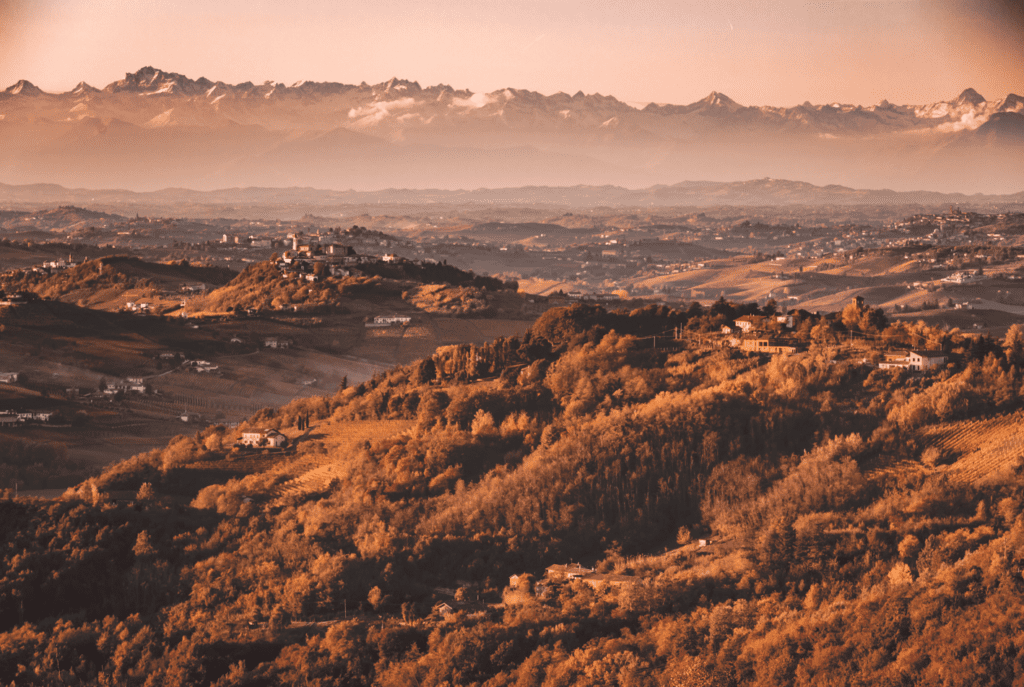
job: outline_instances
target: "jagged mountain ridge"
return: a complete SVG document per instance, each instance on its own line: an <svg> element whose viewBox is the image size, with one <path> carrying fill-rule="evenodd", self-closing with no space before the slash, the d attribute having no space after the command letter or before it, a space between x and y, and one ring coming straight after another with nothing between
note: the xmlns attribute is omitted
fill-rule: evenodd
<svg viewBox="0 0 1024 687"><path fill-rule="evenodd" d="M717 91L690 105L650 104L640 110L611 96L561 93L547 96L528 90L508 88L488 93L475 93L443 84L422 88L418 83L395 78L377 85L303 81L290 85L268 81L258 85L248 82L233 85L145 67L99 90L83 82L67 93L46 93L24 79L0 93L0 101L17 97L49 100L56 119L79 120L89 117L115 116L136 125L163 126L181 123L172 117L156 118L177 108L209 110L220 115L206 118L223 123L254 124L270 129L293 128L325 129L339 127L369 129L386 128L392 119L400 119L406 127L434 123L441 112L456 120L497 118L508 127L515 124L514 114L542 113L559 123L597 126L606 125L611 118L633 117L643 121L645 115L658 115L662 118L694 117L738 120L767 126L788 126L828 132L862 132L871 127L898 130L956 127L977 129L995 113L1024 111L1024 98L1012 93L1000 100L989 101L969 87L953 100L924 105L894 105L885 101L874 106L805 103L796 107L744 106ZM293 109L296 100L305 101L307 120L270 115L274 105L285 101ZM136 96L129 112L115 112L126 107L125 96ZM146 117L159 108L158 116ZM333 107L344 103L352 107Z"/></svg>
<svg viewBox="0 0 1024 687"><path fill-rule="evenodd" d="M427 87L397 78L376 85L317 82L229 84L146 67L100 89L82 83L67 93L46 93L24 80L0 93L0 180L16 183L49 182L83 186L125 186L138 190L175 186L209 189L228 186L304 186L369 189L400 186L435 188L594 184L643 186L689 178L795 177L822 184L1005 193L1021 188L1017 129L1024 99L1014 94L993 102L969 88L953 100L925 105L853 105L745 106L718 92L689 105L652 104L639 108L602 94L543 94L513 87L481 94L441 84Z"/></svg>

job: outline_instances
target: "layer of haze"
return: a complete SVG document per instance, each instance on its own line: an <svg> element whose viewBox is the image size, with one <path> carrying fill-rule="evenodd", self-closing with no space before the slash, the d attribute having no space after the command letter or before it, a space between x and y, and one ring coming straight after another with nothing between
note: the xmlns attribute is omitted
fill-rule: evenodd
<svg viewBox="0 0 1024 687"><path fill-rule="evenodd" d="M869 104L883 100L917 104L952 98L971 85L991 100L1024 90L1024 13L1020 0L835 0L830 2L742 0L381 0L370 2L228 0L212 3L207 0L0 0L0 89L25 78L47 91L66 91L83 79L99 88L145 65L231 83L301 80L378 83L396 75L428 85L443 83L480 92L515 86L550 94L558 91L608 94L640 106L648 102L690 103L717 89L744 104L794 105L806 101Z"/></svg>

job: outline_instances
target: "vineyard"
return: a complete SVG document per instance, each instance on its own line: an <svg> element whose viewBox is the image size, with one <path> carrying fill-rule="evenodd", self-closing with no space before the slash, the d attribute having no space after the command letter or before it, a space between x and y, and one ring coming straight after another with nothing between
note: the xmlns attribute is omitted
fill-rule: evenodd
<svg viewBox="0 0 1024 687"><path fill-rule="evenodd" d="M273 495L280 500L292 496L298 496L324 490L335 479L343 479L346 459L352 453L356 451L366 442L373 443L410 430L414 423L406 420L368 420L340 422L329 427L330 432L325 439L326 454L308 455L289 466L289 470L298 476L277 486Z"/></svg>
<svg viewBox="0 0 1024 687"><path fill-rule="evenodd" d="M1021 425L1024 420L1024 410L987 418L979 418L928 427L922 433L926 446L935 449L943 456L955 457L954 463L938 468L947 474L951 482L958 484L976 482L995 472L1012 467L1024 454L1024 432Z"/></svg>

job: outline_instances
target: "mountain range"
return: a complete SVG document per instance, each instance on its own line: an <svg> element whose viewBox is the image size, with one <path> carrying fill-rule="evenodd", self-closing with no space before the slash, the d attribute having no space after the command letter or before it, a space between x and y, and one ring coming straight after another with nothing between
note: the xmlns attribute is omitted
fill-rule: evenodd
<svg viewBox="0 0 1024 687"><path fill-rule="evenodd" d="M447 189L493 187L597 185L648 186L691 178L744 179L766 177L798 178L818 184L1012 194L1024 188L1020 160L1024 151L1024 98L1014 94L990 101L969 87L953 100L923 105L803 104L795 107L745 106L718 92L689 105L652 104L639 108L602 94L546 94L509 88L485 94L395 79L379 84L300 83L226 84L146 67L99 90L83 82L67 93L47 93L24 80L0 92L0 181L16 184L46 182L85 187L121 187L139 191L178 186L206 190L233 186L312 187L367 190L398 187Z"/></svg>
<svg viewBox="0 0 1024 687"><path fill-rule="evenodd" d="M799 181L767 178L734 182L691 181L633 189L610 185L558 187L540 186L466 190L410 189L386 189L375 191L336 191L303 187L281 188L250 187L201 191L179 188L142 192L114 189L70 189L54 184L0 185L0 202L13 207L38 210L56 205L98 208L125 215L208 217L248 217L296 219L306 214L336 216L378 208L391 213L403 207L437 208L439 212L449 212L453 208L519 207L586 208L714 207L847 206L900 206L936 210L956 204L968 209L994 211L1020 210L1024 203L1024 192L997 195L858 189L835 185L819 186Z"/></svg>

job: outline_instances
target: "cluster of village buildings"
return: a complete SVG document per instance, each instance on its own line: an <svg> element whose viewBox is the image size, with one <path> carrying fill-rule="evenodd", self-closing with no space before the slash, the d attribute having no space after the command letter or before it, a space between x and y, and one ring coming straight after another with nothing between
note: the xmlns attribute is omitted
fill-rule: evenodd
<svg viewBox="0 0 1024 687"><path fill-rule="evenodd" d="M521 573L510 576L508 589L534 595L541 600L549 599L558 587L576 581L586 584L596 590L604 588L621 588L642 582L644 578L629 574L601 573L577 563L551 565L546 568L543 576L539 580L531 573ZM439 587L434 589L435 594L452 598L452 602L439 602L433 606L434 612L443 617L453 614L457 610L459 594L457 589ZM719 544L708 538L693 541L694 551L699 555L709 555Z"/></svg>
<svg viewBox="0 0 1024 687"><path fill-rule="evenodd" d="M300 278L310 282L319 281L322 276L344 277L352 275L352 270L360 265L374 264L378 263L395 264L406 260L393 253L386 253L382 256L357 254L353 247L335 243L320 243L320 236L306 236L301 231L287 235L291 246L275 261L283 276ZM429 258L410 262L421 265L438 264L437 260Z"/></svg>
<svg viewBox="0 0 1024 687"><path fill-rule="evenodd" d="M119 393L130 393L145 394L148 390L145 380L142 376L130 376L123 380L107 381L102 393L109 396L113 396Z"/></svg>
<svg viewBox="0 0 1024 687"><path fill-rule="evenodd" d="M794 325L794 318L792 314L779 314L771 316L749 315L738 318L730 325L723 325L720 332L725 338L723 344L743 351L764 354L791 354L803 349L800 344L780 338L762 335L771 328L793 329ZM883 361L878 363L879 369L904 369L922 372L946 365L950 357L942 351L918 349L909 351L886 353Z"/></svg>

